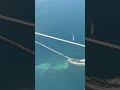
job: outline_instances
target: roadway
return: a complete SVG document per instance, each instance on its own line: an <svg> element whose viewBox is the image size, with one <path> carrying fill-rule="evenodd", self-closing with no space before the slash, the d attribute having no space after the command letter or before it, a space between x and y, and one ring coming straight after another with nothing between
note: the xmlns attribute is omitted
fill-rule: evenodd
<svg viewBox="0 0 120 90"><path fill-rule="evenodd" d="M120 49L120 46L118 45L113 44L106 42L102 42L104 41L97 40L87 37L84 39L89 42L101 45L106 46L110 48ZM0 19L2 19L14 22L22 24L33 27L35 27L35 24L30 22L28 22L14 18L13 18L6 16L0 15ZM85 45L80 44L66 40L58 38L51 36L50 36L36 32L34 33L38 35L39 35L50 38L54 39L65 42L76 45L80 46L85 47Z"/></svg>

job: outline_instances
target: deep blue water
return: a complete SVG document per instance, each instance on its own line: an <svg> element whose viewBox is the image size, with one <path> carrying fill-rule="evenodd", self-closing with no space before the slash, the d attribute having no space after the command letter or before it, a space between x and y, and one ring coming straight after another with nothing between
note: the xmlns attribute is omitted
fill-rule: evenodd
<svg viewBox="0 0 120 90"><path fill-rule="evenodd" d="M72 41L72 33L74 34L75 38L75 42L85 44L85 1L83 0L36 0L35 16L36 26L36 32L42 33L46 34ZM36 44L35 47L36 52L35 69L36 70L35 74L36 90L84 90L84 81L85 67L83 66L78 66L71 64L63 57L43 47ZM39 36L36 35L36 40L66 55L70 57L81 59L81 58L85 58L85 48L73 45L58 41Z"/></svg>
<svg viewBox="0 0 120 90"><path fill-rule="evenodd" d="M108 1L104 0L94 1L96 0L91 0L86 2L86 22L86 37L94 38L95 39L110 43L118 45L120 45L120 39L119 41L120 31L120 25L119 27L120 19L120 13L118 13L119 5L120 1L116 1L114 2L111 0L109 0L109 4ZM98 78L110 79L113 78L120 77L120 71L119 73L120 63L120 50L113 48L100 45L89 42L86 41L86 70L86 74ZM91 19L94 24L94 33L92 36L90 33L90 28L88 16ZM102 4L102 8L101 6Z"/></svg>

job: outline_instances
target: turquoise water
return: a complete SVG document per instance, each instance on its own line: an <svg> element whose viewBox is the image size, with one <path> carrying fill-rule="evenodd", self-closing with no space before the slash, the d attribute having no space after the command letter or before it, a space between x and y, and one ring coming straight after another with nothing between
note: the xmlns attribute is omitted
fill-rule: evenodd
<svg viewBox="0 0 120 90"><path fill-rule="evenodd" d="M35 7L36 13L35 19L36 23L36 32L42 33L53 36L61 38L72 41L72 33L73 33L75 38L75 42L84 44L85 42L85 1L83 0L36 0L36 9ZM63 57L43 47L36 44L35 46L36 52L35 51L36 56L35 67L35 84L36 90L84 90L84 80L85 68L84 66L80 66L74 65L70 63ZM36 35L36 40L66 55L70 57L78 59L85 58L85 48L77 46L62 42L54 40L39 36Z"/></svg>

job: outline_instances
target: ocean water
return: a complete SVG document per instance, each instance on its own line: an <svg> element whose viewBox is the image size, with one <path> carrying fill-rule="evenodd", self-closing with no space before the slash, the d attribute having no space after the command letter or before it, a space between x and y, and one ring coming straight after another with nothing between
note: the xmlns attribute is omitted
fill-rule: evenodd
<svg viewBox="0 0 120 90"><path fill-rule="evenodd" d="M114 1L109 1L109 4L108 1L102 0L98 1L92 0L93 1L88 1L87 8L86 10L88 10L89 17L86 18L86 36L98 40L105 42L112 43L110 44L120 45L119 38L118 39L120 32L120 28L119 24L120 20L120 13L118 13L118 10L119 4L118 4L120 1L112 2ZM95 44L90 42L86 42L87 47L86 48L86 67L86 74L92 76L97 77L95 78L110 79L119 78L120 76L119 67L120 69L120 50L114 48L108 47L101 45ZM90 33L90 31L89 18L91 19L94 25L94 32L92 36ZM111 7L111 5L114 5L114 7ZM101 6L102 4L102 8Z"/></svg>
<svg viewBox="0 0 120 90"><path fill-rule="evenodd" d="M72 41L72 34L74 35L75 39L74 41L78 43L85 44L85 1L83 0L36 0L35 3L35 20L36 26L35 28L36 32L37 32L49 35L68 40ZM80 66L74 65L68 62L65 57L63 57L41 46L36 44L35 47L35 55L36 53L35 60L35 86L36 90L84 90L85 68L84 66ZM85 58L85 48L77 46L63 42L58 41L44 37L36 35L35 37L37 41L57 51L62 53L67 56L74 58L79 59Z"/></svg>

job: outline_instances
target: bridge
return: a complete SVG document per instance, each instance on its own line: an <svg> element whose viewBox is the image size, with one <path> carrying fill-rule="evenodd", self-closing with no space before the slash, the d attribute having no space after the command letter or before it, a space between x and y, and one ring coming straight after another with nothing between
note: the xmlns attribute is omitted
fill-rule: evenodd
<svg viewBox="0 0 120 90"><path fill-rule="evenodd" d="M120 49L120 46L118 45L113 44L106 42L102 42L104 41L97 40L87 37L84 39L89 42L101 45L106 46L109 48L111 48L111 47L116 49ZM0 19L5 20L6 20L17 23L25 25L32 27L35 27L35 24L33 23L24 21L19 19L13 18L6 16L0 15ZM65 42L79 46L84 47L86 46L78 43L77 43L62 39L47 35L41 33L35 32L36 35L40 35L45 37L57 40ZM0 36L0 39L3 40L7 41L8 42L13 44L19 48L21 48L21 49L33 54L34 54L34 51L28 49L21 45L17 43L2 36ZM93 25L92 21L90 21L91 27L91 34L93 34L94 30L94 23Z"/></svg>
<svg viewBox="0 0 120 90"><path fill-rule="evenodd" d="M35 43L48 49L49 50L53 51L53 52L58 54L66 58L68 62L73 63L71 64L81 65L85 65L85 59L77 59L71 58L53 49L37 41L35 41Z"/></svg>
<svg viewBox="0 0 120 90"><path fill-rule="evenodd" d="M45 37L53 39L64 42L72 44L83 47L85 47L85 45L77 43L63 39L58 38L48 35L36 32L34 33L37 35L44 36Z"/></svg>
<svg viewBox="0 0 120 90"><path fill-rule="evenodd" d="M13 41L6 38L2 36L0 36L0 39L10 43L10 44L14 45L19 48L25 51L34 55L34 52L31 50L27 48L26 48L19 44Z"/></svg>
<svg viewBox="0 0 120 90"><path fill-rule="evenodd" d="M48 49L66 58L67 58L67 61L73 64L80 65L85 65L85 59L77 59L71 58L53 49L47 46L46 46L43 44L37 41L35 41L35 43ZM39 35L45 37L56 40L67 43L79 46L84 48L85 46L85 45L77 43L63 39L55 37L48 35L36 32L35 31L35 35Z"/></svg>
<svg viewBox="0 0 120 90"><path fill-rule="evenodd" d="M27 22L19 19L13 18L6 16L0 15L0 19L11 21L17 23L29 26L34 27L35 27L35 24L31 23L32 22Z"/></svg>
<svg viewBox="0 0 120 90"><path fill-rule="evenodd" d="M94 90L120 90L120 82L119 78L109 79L99 79L94 77L86 76L85 75L86 79L85 77L86 82L85 83L86 87L90 88Z"/></svg>

